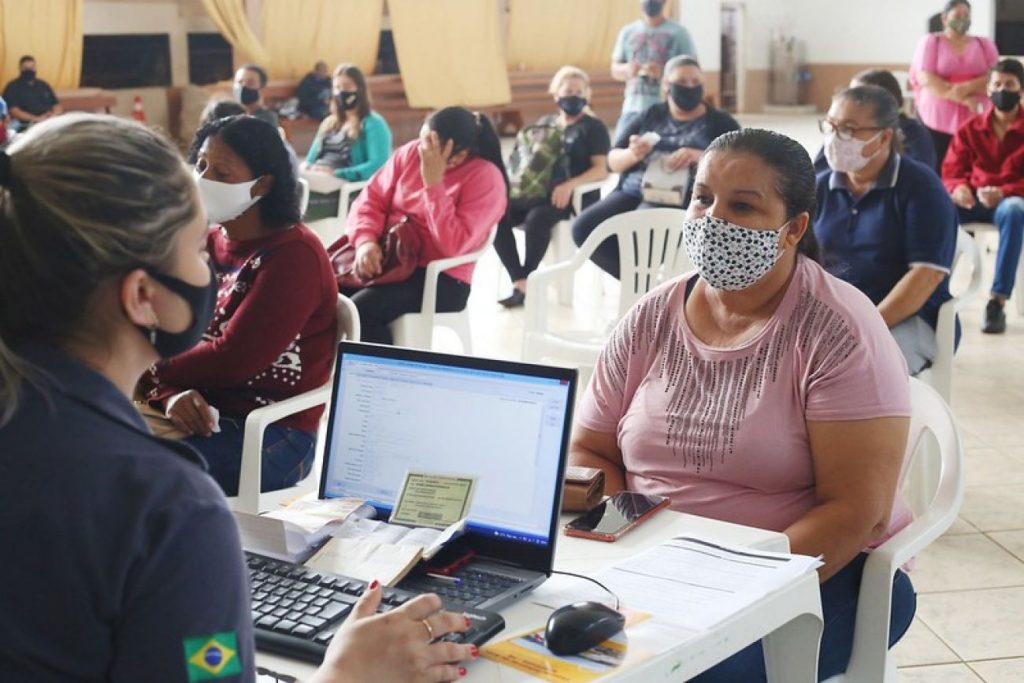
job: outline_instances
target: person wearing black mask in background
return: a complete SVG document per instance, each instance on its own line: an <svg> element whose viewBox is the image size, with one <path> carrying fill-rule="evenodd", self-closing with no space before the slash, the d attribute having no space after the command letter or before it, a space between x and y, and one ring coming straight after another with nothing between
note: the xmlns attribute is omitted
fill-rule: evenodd
<svg viewBox="0 0 1024 683"><path fill-rule="evenodd" d="M3 92L3 98L7 103L13 122L13 131L23 130L34 123L45 120L62 112L58 99L50 85L37 77L35 58L26 54L19 59L19 77L9 82Z"/></svg>
<svg viewBox="0 0 1024 683"><path fill-rule="evenodd" d="M559 221L569 217L573 192L576 186L605 179L608 175L606 161L611 142L605 124L593 114L588 105L591 94L589 77L586 72L574 66L564 66L554 75L548 90L558 107L559 113L541 117L536 124L539 130L553 130L561 141L562 154L555 160L550 182L543 195L511 198L507 212L498 225L494 246L513 283L513 293L498 303L508 308L520 306L525 302L526 279L539 265L548 247L552 230ZM527 253L521 262L513 232L517 225L525 231Z"/></svg>
<svg viewBox="0 0 1024 683"><path fill-rule="evenodd" d="M689 32L681 25L665 17L666 0L640 0L643 17L623 27L618 35L612 56L611 74L615 79L626 83L624 100L621 114L614 137L618 138L630 123L641 116L646 109L661 100L660 83L665 65L671 58L682 55L697 57L697 52Z"/></svg>
<svg viewBox="0 0 1024 683"><path fill-rule="evenodd" d="M994 278L982 328L983 333L995 334L1004 333L1006 326L1004 306L1013 291L1024 239L1024 111L1021 106L1021 93L1024 82L1024 66L1017 59L1003 59L994 66L989 77L987 93L994 106L984 113L974 116L961 126L954 136L942 164L942 181L958 208L961 223L990 222L997 224L999 236Z"/></svg>
<svg viewBox="0 0 1024 683"><path fill-rule="evenodd" d="M331 79L326 62L321 60L316 63L313 71L304 76L300 82L297 89L298 108L300 112L316 120L323 120L329 112L329 105L331 97Z"/></svg>
<svg viewBox="0 0 1024 683"><path fill-rule="evenodd" d="M236 71L234 78L233 92L235 99L245 107L247 113L270 124L276 128L279 126L279 118L277 113L265 107L263 101L262 92L268 82L267 72L261 67L254 64L245 64Z"/></svg>
<svg viewBox="0 0 1024 683"><path fill-rule="evenodd" d="M739 124L728 114L708 105L704 100L705 75L696 59L683 55L671 59L665 66L662 89L665 102L653 105L618 136L608 156L608 166L611 171L620 174L619 185L612 193L580 214L572 228L573 239L579 246L602 223L610 217L636 209L669 206L685 208L689 203L693 180L685 177L695 166L702 153L713 140L723 133L740 129ZM608 239L590 256L594 263L614 277L619 278L619 257L617 240ZM657 163L663 172L657 174L663 179L675 177L683 182L670 203L667 195L672 194L672 187L644 188L651 178L647 171ZM658 190L658 200L651 199L651 189Z"/></svg>

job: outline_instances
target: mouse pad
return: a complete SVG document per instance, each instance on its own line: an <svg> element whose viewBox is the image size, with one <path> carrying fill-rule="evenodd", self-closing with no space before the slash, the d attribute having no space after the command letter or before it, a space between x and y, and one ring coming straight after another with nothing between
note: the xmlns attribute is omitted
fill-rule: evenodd
<svg viewBox="0 0 1024 683"><path fill-rule="evenodd" d="M650 614L627 609L621 609L626 618L625 629L597 646L576 655L558 657L548 650L545 643L545 627L535 629L483 648L481 653L485 658L529 674L541 680L553 683L583 683L595 680L646 660L653 656L656 652L629 646L628 633L631 627L648 619Z"/></svg>

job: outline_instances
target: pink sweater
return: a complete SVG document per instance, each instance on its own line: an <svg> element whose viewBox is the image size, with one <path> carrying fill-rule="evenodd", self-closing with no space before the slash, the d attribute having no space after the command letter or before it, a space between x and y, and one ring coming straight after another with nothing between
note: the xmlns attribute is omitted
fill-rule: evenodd
<svg viewBox="0 0 1024 683"><path fill-rule="evenodd" d="M395 224L405 215L421 231L424 243L418 264L424 268L430 261L465 254L479 249L505 211L507 202L506 187L501 172L490 162L474 157L445 173L442 183L426 188L421 177L418 139L401 146L380 170L375 173L354 204L348 219L347 233L356 247L367 242L379 240L385 229ZM474 268L472 263L451 268L445 274L470 284Z"/></svg>
<svg viewBox="0 0 1024 683"><path fill-rule="evenodd" d="M910 415L908 376L901 352L871 302L854 287L831 276L817 264L801 257L783 300L772 319L753 339L731 348L709 348L691 333L683 312L686 285L694 273L667 283L646 295L619 324L603 352L577 414L578 423L587 429L615 435L622 454L628 490L670 497L674 510L782 532L815 506L815 476L806 422L811 421L843 421ZM872 546L891 536L911 520L910 510L897 495L889 528Z"/></svg>

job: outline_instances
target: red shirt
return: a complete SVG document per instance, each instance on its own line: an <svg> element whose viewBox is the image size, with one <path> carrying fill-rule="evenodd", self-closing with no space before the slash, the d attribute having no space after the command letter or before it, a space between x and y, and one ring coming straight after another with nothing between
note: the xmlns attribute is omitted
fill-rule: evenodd
<svg viewBox="0 0 1024 683"><path fill-rule="evenodd" d="M430 261L469 253L482 247L491 231L505 212L507 201L507 190L502 174L495 165L480 158L472 157L456 167L445 172L442 182L428 188L422 182L417 139L397 149L386 164L373 176L354 203L348 219L347 233L356 247L366 242L378 240L385 230L406 216L420 231L423 244L418 266L425 267ZM474 263L453 267L445 274L471 284Z"/></svg>
<svg viewBox="0 0 1024 683"><path fill-rule="evenodd" d="M337 296L336 282L325 250L319 238L301 223L259 240L231 241L223 228L211 229L208 239L209 254L217 272L219 293L214 318L200 343L193 349L156 365L142 381L147 400L161 400L187 389L196 389L225 416L244 417L253 410L322 386L328 381L335 353ZM316 432L322 408L314 408L282 420L280 426Z"/></svg>
<svg viewBox="0 0 1024 683"><path fill-rule="evenodd" d="M1017 117L1001 142L995 134L992 121L994 109L970 118L956 133L952 140L942 165L942 181L949 192L961 185L966 185L975 191L981 187L992 186L1000 188L1004 196L1024 196L1024 108L1019 108Z"/></svg>

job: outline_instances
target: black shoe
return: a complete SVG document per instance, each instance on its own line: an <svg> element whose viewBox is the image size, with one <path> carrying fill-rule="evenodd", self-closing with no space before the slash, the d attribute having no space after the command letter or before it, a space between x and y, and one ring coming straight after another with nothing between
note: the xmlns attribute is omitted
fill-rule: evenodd
<svg viewBox="0 0 1024 683"><path fill-rule="evenodd" d="M1004 305L995 299L991 299L986 306L984 322L982 328L982 333L993 334L1001 334L1005 332L1006 328L1006 318L1004 310Z"/></svg>
<svg viewBox="0 0 1024 683"><path fill-rule="evenodd" d="M512 294L505 299L499 300L499 304L506 308L514 308L523 306L525 301L525 292L514 288Z"/></svg>

